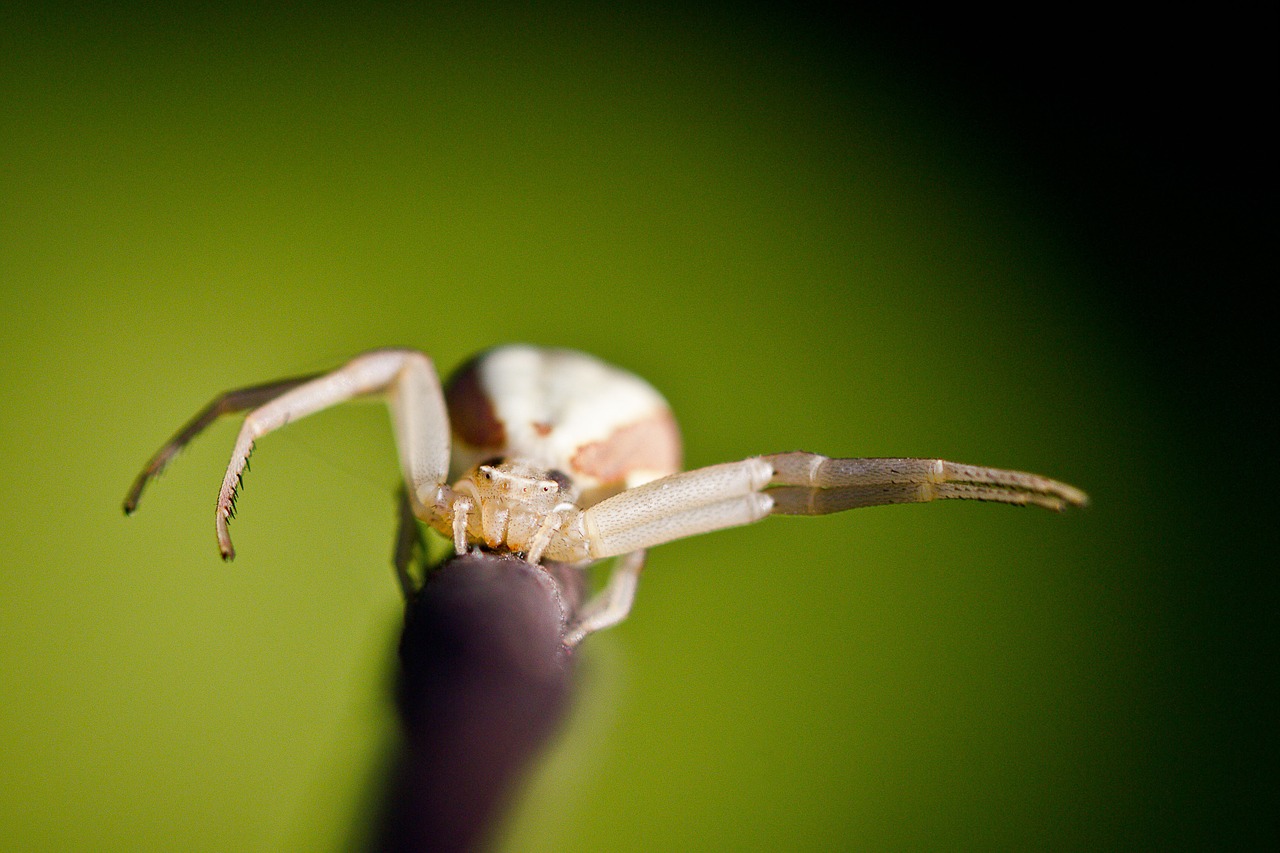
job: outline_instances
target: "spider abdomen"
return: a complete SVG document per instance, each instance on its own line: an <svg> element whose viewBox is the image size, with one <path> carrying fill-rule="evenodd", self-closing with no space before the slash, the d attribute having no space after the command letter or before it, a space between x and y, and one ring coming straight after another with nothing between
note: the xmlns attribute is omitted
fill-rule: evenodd
<svg viewBox="0 0 1280 853"><path fill-rule="evenodd" d="M486 350L461 366L446 383L445 396L453 434L451 480L462 476L484 459L495 456L526 462L542 470L564 472L577 485L579 502L584 508L614 493L681 470L681 440L676 422L665 399L647 381L581 352L516 344Z"/></svg>

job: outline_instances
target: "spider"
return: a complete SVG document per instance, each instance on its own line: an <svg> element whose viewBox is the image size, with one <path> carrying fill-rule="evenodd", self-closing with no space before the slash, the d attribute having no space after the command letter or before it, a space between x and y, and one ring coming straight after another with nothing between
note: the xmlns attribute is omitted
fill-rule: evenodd
<svg viewBox="0 0 1280 853"><path fill-rule="evenodd" d="M604 558L620 557L606 583L566 628L564 642L571 649L587 635L620 622L629 614L647 549L680 538L755 522L772 514L819 515L867 506L961 498L1058 509L1087 504L1087 495L1072 486L1034 474L921 458L830 458L809 452L785 452L681 472L681 437L667 402L650 384L630 373L582 352L514 344L483 351L462 365L442 388L430 357L415 349L391 348L365 352L333 371L220 393L161 448L137 477L123 504L127 515L136 509L142 490L186 444L221 415L247 410L218 495L215 530L223 559L235 557L228 526L235 509L237 491L256 439L297 419L354 398L381 395L389 406L404 484L401 537L420 520L450 539L458 556L473 548L514 555L536 566L543 560L585 567ZM407 571L413 548L397 547L396 568L407 597L414 593Z"/></svg>

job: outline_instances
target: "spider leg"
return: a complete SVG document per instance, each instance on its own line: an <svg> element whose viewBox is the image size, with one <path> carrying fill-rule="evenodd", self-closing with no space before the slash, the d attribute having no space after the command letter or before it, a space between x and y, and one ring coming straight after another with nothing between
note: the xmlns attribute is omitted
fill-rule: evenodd
<svg viewBox="0 0 1280 853"><path fill-rule="evenodd" d="M417 595L420 585L414 581L410 568L416 559L420 561L425 557L425 544L407 491L401 490L398 499L398 522L395 548L393 556L393 565L407 606L411 605Z"/></svg>
<svg viewBox="0 0 1280 853"><path fill-rule="evenodd" d="M738 462L721 464L670 475L627 490L584 509L576 521L578 536L587 543L589 557L600 558L628 553L685 537L758 521L770 514L773 503L771 498L761 492L773 477L773 468L759 457Z"/></svg>
<svg viewBox="0 0 1280 853"><path fill-rule="evenodd" d="M215 397L176 433L154 454L134 481L125 498L123 507L126 514L132 514L136 509L143 491L150 481L158 476L175 456L200 433L221 416L257 407L304 383L314 379L316 375L308 375L224 392Z"/></svg>
<svg viewBox="0 0 1280 853"><path fill-rule="evenodd" d="M866 506L950 499L966 499L1039 506L1055 510L1087 504L1086 494L1064 483L1029 473L953 463L937 459L832 459L815 454L798 452L760 457L673 474L621 493L585 509L575 521L571 536L584 542L589 556L596 559L636 551L684 537L755 522L771 514L818 515Z"/></svg>
<svg viewBox="0 0 1280 853"><path fill-rule="evenodd" d="M533 564L539 563L545 551L552 541L552 536L567 520L571 519L578 510L574 504L565 502L558 505L550 512L545 515L538 529L531 540L526 557L527 561Z"/></svg>
<svg viewBox="0 0 1280 853"><path fill-rule="evenodd" d="M421 352L404 349L382 349L362 354L336 370L303 383L248 413L240 431L219 494L216 516L218 541L224 560L235 557L228 527L242 473L257 438L305 416L355 398L384 393L391 415L404 482L413 511L420 517L430 518L445 498L443 486L449 464L449 423L439 382L432 361Z"/></svg>
<svg viewBox="0 0 1280 853"><path fill-rule="evenodd" d="M645 562L645 551L641 550L622 555L614 567L605 587L582 606L572 625L566 632L563 640L565 647L571 649L590 633L613 626L626 618L632 608L639 577Z"/></svg>
<svg viewBox="0 0 1280 853"><path fill-rule="evenodd" d="M1039 506L1059 512L1069 506L1085 506L1089 500L1085 493L1064 483L1030 473L956 463L938 459L914 458L864 458L834 459L810 453L794 452L763 457L775 470L769 494L774 500L773 514L820 515L859 507L951 499L963 499Z"/></svg>
<svg viewBox="0 0 1280 853"><path fill-rule="evenodd" d="M216 417L227 412L249 409L237 438L219 494L216 512L217 537L223 559L233 559L234 553L228 529L240 481L256 439L302 417L358 397L383 394L390 410L405 487L414 513L429 521L446 509L451 493L444 484L449 462L450 432L444 400L433 364L425 354L409 349L385 349L366 352L327 374L273 383L223 395L206 407L155 456L126 498L126 510L132 510L143 487L176 451Z"/></svg>

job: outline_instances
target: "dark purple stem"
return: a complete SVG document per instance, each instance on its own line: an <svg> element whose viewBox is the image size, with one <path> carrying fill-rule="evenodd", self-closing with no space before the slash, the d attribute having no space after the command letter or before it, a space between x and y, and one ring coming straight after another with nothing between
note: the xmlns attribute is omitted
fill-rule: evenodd
<svg viewBox="0 0 1280 853"><path fill-rule="evenodd" d="M511 556L471 554L451 559L436 571L408 609L400 647L401 665L398 699L406 737L405 750L394 778L380 844L383 850L469 851L484 848L509 799L534 758L558 728L571 701L573 655L565 651L560 638L582 592L581 572L571 568L536 567Z"/></svg>

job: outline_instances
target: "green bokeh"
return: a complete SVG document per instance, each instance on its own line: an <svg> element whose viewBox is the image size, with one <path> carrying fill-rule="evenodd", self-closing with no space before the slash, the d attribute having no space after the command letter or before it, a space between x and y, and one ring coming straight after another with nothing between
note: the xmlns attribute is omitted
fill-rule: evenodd
<svg viewBox="0 0 1280 853"><path fill-rule="evenodd" d="M1179 628L1181 595L1196 588L1206 521L1184 504L1152 505L1178 483L1165 460L1184 450L1185 428L1155 365L1099 296L1108 284L1056 234L1054 214L1024 193L1012 166L981 158L875 55L836 59L762 26L641 13L419 15L388 9L358 15L158 17L153 13L14 15L0 36L0 309L5 570L0 575L0 832L15 849L336 849L363 839L396 731L388 696L399 604L389 564L396 466L384 412L359 405L327 413L263 441L235 529L240 557L228 567L216 559L211 509L235 427L223 423L185 454L126 523L118 503L140 463L216 390L327 367L374 345L417 345L447 370L481 347L515 339L585 349L643 374L667 394L683 424L691 466L800 447L837 455L929 455L1046 472L1086 487L1095 506L1064 517L979 505L900 507L818 519L785 519L666 546L653 553L632 620L588 642L577 711L504 830L509 850L1084 848L1176 840L1213 784L1174 739L1209 749L1176 681L1205 665Z"/></svg>

